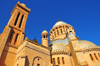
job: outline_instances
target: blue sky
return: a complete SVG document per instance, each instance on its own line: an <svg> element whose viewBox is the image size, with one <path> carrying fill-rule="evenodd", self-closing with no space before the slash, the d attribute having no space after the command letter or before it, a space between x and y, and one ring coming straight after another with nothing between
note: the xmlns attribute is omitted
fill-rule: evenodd
<svg viewBox="0 0 100 66"><path fill-rule="evenodd" d="M31 9L31 12L28 17L25 30L26 36L27 37L32 40L36 37L39 43L41 44L41 34L45 27L47 31L50 32L50 29L52 29L53 25L56 23L58 18L62 21L63 21L73 26L75 30L77 36L82 40L87 40L92 42L99 46L100 46L100 0L19 0L21 3L25 3L27 7ZM7 25L8 22L11 15L12 14L10 14L12 10L18 1L18 0L0 0L0 16L1 14L0 19L0 32L1 34L3 30L5 25Z"/></svg>

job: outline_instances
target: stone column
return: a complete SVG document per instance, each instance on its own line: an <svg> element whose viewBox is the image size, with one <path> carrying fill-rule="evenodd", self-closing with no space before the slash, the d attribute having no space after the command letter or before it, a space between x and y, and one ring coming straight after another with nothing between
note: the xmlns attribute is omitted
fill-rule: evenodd
<svg viewBox="0 0 100 66"><path fill-rule="evenodd" d="M12 39L11 40L11 44L14 45L15 43L16 35L18 34L14 33Z"/></svg>
<svg viewBox="0 0 100 66"><path fill-rule="evenodd" d="M60 61L60 66L63 66L62 57L59 57Z"/></svg>
<svg viewBox="0 0 100 66"><path fill-rule="evenodd" d="M55 59L55 64L58 65L57 56Z"/></svg>
<svg viewBox="0 0 100 66"><path fill-rule="evenodd" d="M24 39L25 35L22 31L18 38L19 40L19 45Z"/></svg>

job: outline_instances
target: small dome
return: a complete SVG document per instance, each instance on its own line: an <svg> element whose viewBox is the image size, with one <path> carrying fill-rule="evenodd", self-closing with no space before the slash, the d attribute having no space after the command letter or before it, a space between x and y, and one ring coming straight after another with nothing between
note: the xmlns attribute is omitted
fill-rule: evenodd
<svg viewBox="0 0 100 66"><path fill-rule="evenodd" d="M48 32L45 30L44 30L41 35L48 35Z"/></svg>
<svg viewBox="0 0 100 66"><path fill-rule="evenodd" d="M68 26L68 24L62 21L58 21L53 27L59 26L60 25L67 24Z"/></svg>
<svg viewBox="0 0 100 66"><path fill-rule="evenodd" d="M67 51L69 50L65 47L67 46L61 43L53 43L51 49L52 47L52 52L63 51Z"/></svg>
<svg viewBox="0 0 100 66"><path fill-rule="evenodd" d="M89 48L98 47L93 43L89 41L83 40L81 41L79 41L80 48L82 49L87 48L88 49Z"/></svg>

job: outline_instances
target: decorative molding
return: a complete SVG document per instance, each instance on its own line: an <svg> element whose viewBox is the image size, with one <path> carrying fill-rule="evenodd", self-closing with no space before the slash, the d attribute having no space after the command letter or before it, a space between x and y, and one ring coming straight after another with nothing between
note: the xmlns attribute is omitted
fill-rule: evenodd
<svg viewBox="0 0 100 66"><path fill-rule="evenodd" d="M13 45L9 43L7 45L14 48L18 49L18 46Z"/></svg>
<svg viewBox="0 0 100 66"><path fill-rule="evenodd" d="M56 52L51 52L51 55L61 55L59 54L67 55L71 56L71 52L69 51L54 51Z"/></svg>
<svg viewBox="0 0 100 66"><path fill-rule="evenodd" d="M100 51L100 48L90 48L82 50L83 52L83 53L91 51Z"/></svg>
<svg viewBox="0 0 100 66"><path fill-rule="evenodd" d="M49 50L50 50L50 47L47 47L40 44L31 40L26 37L26 39L18 46L22 45L25 41L27 41L33 44L40 46Z"/></svg>
<svg viewBox="0 0 100 66"><path fill-rule="evenodd" d="M24 55L22 56L20 57L22 58L26 58L28 56Z"/></svg>

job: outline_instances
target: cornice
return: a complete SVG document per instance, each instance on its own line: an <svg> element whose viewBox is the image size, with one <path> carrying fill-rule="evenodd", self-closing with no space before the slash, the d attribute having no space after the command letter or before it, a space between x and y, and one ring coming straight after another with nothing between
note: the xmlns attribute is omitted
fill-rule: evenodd
<svg viewBox="0 0 100 66"><path fill-rule="evenodd" d="M90 49L86 49L82 50L83 52L84 53L92 51L100 51L100 48L88 48Z"/></svg>
<svg viewBox="0 0 100 66"><path fill-rule="evenodd" d="M23 9L27 12L30 13L30 9L26 7L26 5L24 4L25 6L22 5L23 3L20 3L18 0L18 2L15 6L11 13L12 14L16 8L17 6Z"/></svg>
<svg viewBox="0 0 100 66"><path fill-rule="evenodd" d="M22 45L25 41L27 41L33 44L40 46L49 50L51 49L48 47L46 47L38 43L31 40L27 38L18 46Z"/></svg>
<svg viewBox="0 0 100 66"><path fill-rule="evenodd" d="M70 57L71 53L65 52L53 52L50 54L55 55L62 55L60 54L65 55L69 55Z"/></svg>
<svg viewBox="0 0 100 66"><path fill-rule="evenodd" d="M18 49L18 46L13 45L9 43L7 45L14 48Z"/></svg>
<svg viewBox="0 0 100 66"><path fill-rule="evenodd" d="M70 51L54 51L50 53L53 55L61 55L61 54L65 55L69 55L70 57L71 53Z"/></svg>
<svg viewBox="0 0 100 66"><path fill-rule="evenodd" d="M67 35L66 37L57 39L52 40L50 44L52 44L54 41L59 40L63 40L67 38ZM64 34L65 34L65 33L64 32Z"/></svg>

